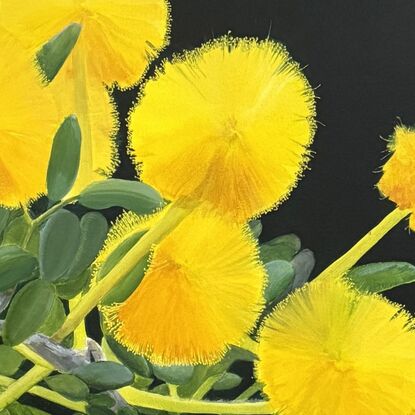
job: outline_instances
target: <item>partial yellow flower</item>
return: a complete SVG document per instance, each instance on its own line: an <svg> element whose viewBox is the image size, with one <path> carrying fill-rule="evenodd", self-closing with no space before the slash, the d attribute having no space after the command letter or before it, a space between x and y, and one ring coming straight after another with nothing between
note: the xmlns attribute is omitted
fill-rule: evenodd
<svg viewBox="0 0 415 415"><path fill-rule="evenodd" d="M379 296L361 294L339 280L325 279L312 282L292 295L274 310L260 332L259 359L256 369L258 380L264 384L264 391L268 396L274 409L288 415L409 415L415 406L415 334L411 317L399 306L391 303Z"/></svg>
<svg viewBox="0 0 415 415"><path fill-rule="evenodd" d="M315 121L314 93L297 63L292 60L283 46L270 40L240 39L223 37L171 61L166 61L157 75L144 86L140 102L130 116L130 147L143 181L155 187L168 199L174 200L183 196L189 196L209 202L223 213L230 214L240 222L273 208L286 198L296 183L309 157L308 147L314 134Z"/></svg>
<svg viewBox="0 0 415 415"><path fill-rule="evenodd" d="M46 191L46 175L53 137L59 126L56 107L50 94L43 88L32 58L17 40L4 30L0 28L0 50L4 59L0 69L0 201L0 205L15 208L27 203Z"/></svg>
<svg viewBox="0 0 415 415"><path fill-rule="evenodd" d="M218 361L232 344L239 344L245 334L251 330L263 306L263 287L265 283L265 275L264 270L258 259L257 247L247 226L243 228L226 221L216 215L203 211L195 211L189 216L170 234L154 248L151 263L141 283L134 292L125 302L111 306L103 310L110 330L119 342L135 353L144 355L153 362L161 365L184 364L208 364Z"/></svg>
<svg viewBox="0 0 415 415"><path fill-rule="evenodd" d="M389 141L388 148L392 155L383 167L383 174L378 184L379 189L383 195L395 203L401 210L410 209L415 211L415 129L400 125L395 128L394 133ZM413 215L410 216L410 227L415 231L415 224Z"/></svg>
<svg viewBox="0 0 415 415"><path fill-rule="evenodd" d="M18 37L24 40L25 44L35 51L42 45L68 25L72 23L80 23L82 27L81 33L74 50L78 50L84 59L88 76L110 85L116 81L121 87L127 87L138 81L151 60L166 43L169 29L169 6L166 0L38 0L28 2L24 0L1 0L1 23Z"/></svg>

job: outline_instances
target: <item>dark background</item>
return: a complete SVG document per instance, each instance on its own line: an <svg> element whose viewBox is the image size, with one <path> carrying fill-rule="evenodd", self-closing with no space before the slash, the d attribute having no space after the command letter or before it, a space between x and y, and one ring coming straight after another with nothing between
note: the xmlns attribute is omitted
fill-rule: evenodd
<svg viewBox="0 0 415 415"><path fill-rule="evenodd" d="M264 229L262 239L266 240L281 234L293 232L300 236L304 246L314 250L317 261L315 275L343 253L394 208L393 204L381 198L375 186L380 177L379 170L386 157L386 143L381 137L388 138L399 120L408 125L415 123L415 2L411 0L352 0L347 1L323 0L172 0L171 4L172 22L170 43L150 69L149 74L162 59L178 52L196 47L206 41L230 32L234 36L253 36L262 39L269 37L284 44L292 56L303 66L307 66L305 73L319 98L317 105L317 117L320 124L312 148L315 153L308 172L288 200L276 211L266 215L263 219ZM361 262L403 260L415 263L415 235L408 231L406 220L387 235ZM408 309L415 313L415 284L394 289L387 294L389 298L405 304ZM121 119L125 117L136 94L136 90L116 93ZM117 175L126 178L135 175L126 155L122 150L122 166ZM126 130L123 124L119 136L120 143L126 143Z"/></svg>

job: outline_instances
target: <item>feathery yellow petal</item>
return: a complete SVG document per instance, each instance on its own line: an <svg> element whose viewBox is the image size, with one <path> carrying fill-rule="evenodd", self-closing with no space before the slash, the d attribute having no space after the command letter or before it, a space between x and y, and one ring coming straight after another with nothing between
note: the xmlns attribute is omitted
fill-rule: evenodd
<svg viewBox="0 0 415 415"><path fill-rule="evenodd" d="M264 269L258 260L257 247L247 227L242 228L206 211L196 211L184 220L174 231L155 247L150 265L143 280L134 292L125 302L103 309L110 329L118 341L135 353L144 355L155 363L164 365L181 364L213 363L220 359L231 344L239 344L244 335L251 330L263 305L263 288L265 281Z"/></svg>
<svg viewBox="0 0 415 415"><path fill-rule="evenodd" d="M378 187L382 194L395 203L402 210L408 209L415 210L415 130L399 124L395 129L388 146L388 148L392 154L390 158L383 167L383 173L378 185ZM411 215L410 222L411 229L415 230L413 215Z"/></svg>
<svg viewBox="0 0 415 415"><path fill-rule="evenodd" d="M391 303L379 296L361 294L339 280L328 279L314 281L292 295L274 310L260 332L259 359L256 369L259 381L265 384L264 390L274 408L288 415L389 415L394 414L409 415L415 406L415 334L411 318L400 306Z"/></svg>
<svg viewBox="0 0 415 415"><path fill-rule="evenodd" d="M314 94L298 65L290 57L283 46L270 40L238 39L223 37L175 59L171 62L166 61L157 75L144 86L140 102L130 115L130 149L141 173L143 181L157 188L166 198L174 200L182 196L189 196L209 202L222 213L229 214L240 222L271 209L284 200L295 185L309 155L307 148L311 141L315 130L314 115Z"/></svg>
<svg viewBox="0 0 415 415"><path fill-rule="evenodd" d="M46 190L46 175L53 137L59 125L57 118L57 110L51 95L43 88L32 57L12 35L0 28L0 47L3 59L0 69L0 141L1 145L0 160L0 205L13 208L26 203L35 198Z"/></svg>
<svg viewBox="0 0 415 415"><path fill-rule="evenodd" d="M1 0L1 23L12 32L34 51L71 23L80 23L82 27L79 41L84 43L85 53L89 70L88 76L109 85L116 81L121 87L127 87L137 82L146 69L149 63L166 44L169 28L169 6L166 0L114 0L110 1L102 0L37 0L33 2L27 2L23 0Z"/></svg>

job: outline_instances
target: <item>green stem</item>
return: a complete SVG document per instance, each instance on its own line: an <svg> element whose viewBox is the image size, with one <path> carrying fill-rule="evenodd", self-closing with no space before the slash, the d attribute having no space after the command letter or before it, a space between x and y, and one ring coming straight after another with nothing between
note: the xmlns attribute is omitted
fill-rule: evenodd
<svg viewBox="0 0 415 415"><path fill-rule="evenodd" d="M341 277L360 260L362 256L368 252L380 239L411 212L408 210L401 210L397 208L390 213L377 225L363 237L348 251L334 262L319 275L318 278L326 278Z"/></svg>
<svg viewBox="0 0 415 415"><path fill-rule="evenodd" d="M235 397L234 402L242 401L246 401L256 393L261 390L261 385L258 383L256 382L249 387L236 398Z"/></svg>
<svg viewBox="0 0 415 415"><path fill-rule="evenodd" d="M216 382L223 376L223 372L209 377L202 383L193 395L193 399L202 399L211 389Z"/></svg>
<svg viewBox="0 0 415 415"><path fill-rule="evenodd" d="M63 200L53 206L45 212L32 221L32 224L36 227L40 225L54 213L60 209L67 205L76 202L80 195L76 195Z"/></svg>
<svg viewBox="0 0 415 415"><path fill-rule="evenodd" d="M73 401L64 397L58 393L42 387L34 386L28 392L33 395L45 399L49 401L77 412L86 413L86 409L87 405L86 402L78 401ZM0 386L5 387L10 387L15 381L14 379L4 376L0 375Z"/></svg>
<svg viewBox="0 0 415 415"><path fill-rule="evenodd" d="M271 407L269 403L265 401L253 402L223 402L205 401L190 399L172 398L174 397L159 395L149 392L139 390L132 387L126 387L118 390L122 397L130 404L142 407L163 411L182 413L215 414L236 414L240 415L245 414L255 415L260 414L276 414L275 410Z"/></svg>

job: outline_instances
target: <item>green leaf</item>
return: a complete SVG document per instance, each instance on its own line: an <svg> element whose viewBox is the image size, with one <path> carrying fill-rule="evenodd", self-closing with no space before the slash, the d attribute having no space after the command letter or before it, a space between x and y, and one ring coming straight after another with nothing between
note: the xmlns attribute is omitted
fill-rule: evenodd
<svg viewBox="0 0 415 415"><path fill-rule="evenodd" d="M90 280L90 271L91 270L87 269L75 278L59 280L54 283L57 291L57 293L60 298L68 300L73 298L84 290L87 286Z"/></svg>
<svg viewBox="0 0 415 415"><path fill-rule="evenodd" d="M293 267L295 272L295 276L292 288L293 290L298 288L304 285L308 280L315 265L315 259L314 255L312 251L308 249L304 249L296 255L293 259L291 263Z"/></svg>
<svg viewBox="0 0 415 415"><path fill-rule="evenodd" d="M143 377L150 378L152 374L151 368L148 363L146 359L142 356L134 354L128 351L125 347L121 345L117 342L110 336L106 336L105 338L109 348L113 352L117 359L131 370L136 373Z"/></svg>
<svg viewBox="0 0 415 415"><path fill-rule="evenodd" d="M144 277L147 266L149 255L147 255L140 259L132 270L101 300L101 305L110 305L114 303L125 301L133 292L138 286ZM97 277L99 280L106 276L117 263L122 262L122 259L125 255L135 244L142 236L145 232L141 232L131 236L121 243L109 256L98 272Z"/></svg>
<svg viewBox="0 0 415 415"><path fill-rule="evenodd" d="M77 23L73 23L69 25L61 32L55 36L41 48L36 57L37 63L47 82L51 82L57 74L72 50L78 39L81 29L81 25Z"/></svg>
<svg viewBox="0 0 415 415"><path fill-rule="evenodd" d="M46 320L51 311L55 301L55 290L53 286L46 281L38 279L27 284L16 294L11 303L6 317L3 332L3 339L6 344L13 346L19 344L33 334L36 333Z"/></svg>
<svg viewBox="0 0 415 415"><path fill-rule="evenodd" d="M17 371L24 360L23 356L22 356L12 348L6 345L0 345L0 374L7 376L13 376Z"/></svg>
<svg viewBox="0 0 415 415"><path fill-rule="evenodd" d="M268 281L267 286L264 293L264 296L267 302L277 301L287 295L291 288L295 277L295 272L293 267L290 262L285 261L281 260L275 260L264 265L266 269L268 277Z"/></svg>
<svg viewBox="0 0 415 415"><path fill-rule="evenodd" d="M383 262L379 263L373 263L355 267L351 269L347 275L347 278L351 280L359 290L366 292L382 292L404 284L415 282L415 266L406 262Z"/></svg>
<svg viewBox="0 0 415 415"><path fill-rule="evenodd" d="M114 415L114 412L110 409L105 407L99 406L89 405L87 408L87 414L90 415Z"/></svg>
<svg viewBox="0 0 415 415"><path fill-rule="evenodd" d="M164 396L168 396L169 394L169 390L168 385L164 383L156 386L152 389L151 390L150 392L158 394Z"/></svg>
<svg viewBox="0 0 415 415"><path fill-rule="evenodd" d="M11 220L8 224L5 230L3 240L3 245L17 245L22 246L25 238L25 236L29 229L29 225L24 216L20 215ZM35 230L32 234L27 245L25 249L33 254L37 256L38 252L39 238L39 232Z"/></svg>
<svg viewBox="0 0 415 415"><path fill-rule="evenodd" d="M8 209L1 207L0 208L0 234L3 232L7 225L8 221L9 220L11 211Z"/></svg>
<svg viewBox="0 0 415 415"><path fill-rule="evenodd" d="M33 407L27 405L23 405L17 402L13 402L13 403L9 405L6 409L0 412L0 415L49 415L48 413Z"/></svg>
<svg viewBox="0 0 415 415"><path fill-rule="evenodd" d="M89 209L104 209L117 206L129 210L133 211L139 214L148 214L153 212L162 206L163 201L159 193L151 187L143 183L136 181L131 181L119 179L109 179L92 183L81 192L78 202Z"/></svg>
<svg viewBox="0 0 415 415"><path fill-rule="evenodd" d="M178 385L184 384L190 380L193 374L194 366L175 366L177 365L169 366L164 366L152 365L154 375L159 379L167 383Z"/></svg>
<svg viewBox="0 0 415 415"><path fill-rule="evenodd" d="M66 210L60 210L53 214L40 231L40 248L39 257L41 278L50 281L55 281L62 277L70 267L78 249L80 242L80 225L77 216Z"/></svg>
<svg viewBox="0 0 415 415"><path fill-rule="evenodd" d="M112 408L116 403L114 399L107 393L101 393L97 394L91 395L88 401L89 404L94 406Z"/></svg>
<svg viewBox="0 0 415 415"><path fill-rule="evenodd" d="M89 389L87 385L81 380L77 377L73 375L65 374L58 374L60 375L51 376L45 379L45 381L50 388L55 391L70 399L78 401L87 399L89 395Z"/></svg>
<svg viewBox="0 0 415 415"><path fill-rule="evenodd" d="M71 115L64 120L55 135L53 142L47 173L47 186L48 198L53 201L59 201L70 191L76 179L79 167L81 144L81 132L78 121L75 115Z"/></svg>
<svg viewBox="0 0 415 415"><path fill-rule="evenodd" d="M128 369L122 365L114 362L104 361L99 362L94 362L84 366L77 368L72 371L72 374L76 375L91 387L99 391L112 390L117 389L132 384L134 380L133 373Z"/></svg>
<svg viewBox="0 0 415 415"><path fill-rule="evenodd" d="M101 249L108 231L108 225L104 216L97 212L89 212L82 216L80 223L80 228L81 234L79 247L71 266L65 275L65 279L70 279L75 278L91 265Z"/></svg>
<svg viewBox="0 0 415 415"><path fill-rule="evenodd" d="M265 263L276 260L282 260L291 261L295 255L301 248L301 241L296 235L292 234L280 236L260 245L260 256L261 260Z"/></svg>
<svg viewBox="0 0 415 415"><path fill-rule="evenodd" d="M38 263L36 258L19 247L14 245L0 246L0 291L4 291L15 286L18 283L30 280L38 276Z"/></svg>
<svg viewBox="0 0 415 415"><path fill-rule="evenodd" d="M137 410L134 408L130 406L124 406L118 410L117 415L138 415Z"/></svg>
<svg viewBox="0 0 415 415"><path fill-rule="evenodd" d="M214 384L212 389L217 391L226 390L232 389L237 387L241 384L242 380L242 378L238 375L233 373L227 372L225 373L224 373L222 377Z"/></svg>
<svg viewBox="0 0 415 415"><path fill-rule="evenodd" d="M39 329L39 333L40 332L48 336L53 335L61 326L66 319L66 315L63 303L58 297L55 297L55 300L51 310L46 320L43 324Z"/></svg>
<svg viewBox="0 0 415 415"><path fill-rule="evenodd" d="M249 226L254 237L257 238L259 237L262 231L262 224L260 220L256 219L249 222Z"/></svg>

